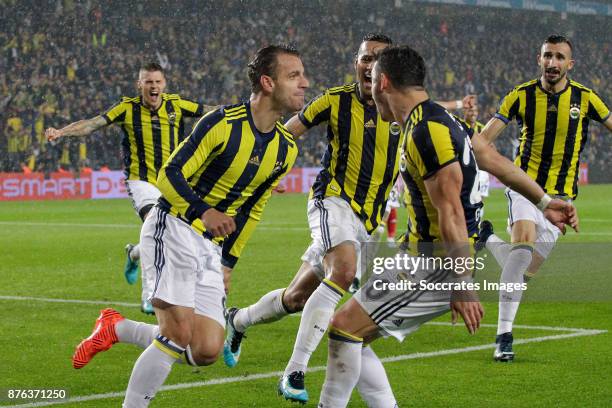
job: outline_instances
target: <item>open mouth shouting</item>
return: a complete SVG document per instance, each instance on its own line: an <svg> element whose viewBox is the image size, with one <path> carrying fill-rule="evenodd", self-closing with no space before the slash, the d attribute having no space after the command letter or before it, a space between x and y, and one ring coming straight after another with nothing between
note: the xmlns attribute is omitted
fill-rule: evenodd
<svg viewBox="0 0 612 408"><path fill-rule="evenodd" d="M160 92L157 90L151 90L149 93L149 99L153 105L157 104L158 101L160 96Z"/></svg>
<svg viewBox="0 0 612 408"><path fill-rule="evenodd" d="M545 77L548 81L552 81L557 80L560 78L560 74L561 74L560 70L556 68L547 68L545 71Z"/></svg>
<svg viewBox="0 0 612 408"><path fill-rule="evenodd" d="M369 70L364 73L364 78L363 82L365 87L370 88L372 87L372 74L371 70Z"/></svg>

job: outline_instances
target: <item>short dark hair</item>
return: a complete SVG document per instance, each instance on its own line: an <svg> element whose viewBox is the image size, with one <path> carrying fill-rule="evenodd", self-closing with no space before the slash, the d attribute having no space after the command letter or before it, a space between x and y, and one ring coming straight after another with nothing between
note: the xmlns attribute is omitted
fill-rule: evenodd
<svg viewBox="0 0 612 408"><path fill-rule="evenodd" d="M155 62L148 62L141 66L140 71L154 72L157 71L161 72L165 77L165 72L162 66L159 64Z"/></svg>
<svg viewBox="0 0 612 408"><path fill-rule="evenodd" d="M565 43L568 44L569 48L573 51L573 46L570 40L566 37L562 35L554 34L548 37L544 40L544 44L548 43L553 44Z"/></svg>
<svg viewBox="0 0 612 408"><path fill-rule="evenodd" d="M381 33L368 33L363 37L362 42L371 41L383 43L390 45L394 44L393 43L392 39L389 37Z"/></svg>
<svg viewBox="0 0 612 408"><path fill-rule="evenodd" d="M424 82L426 75L426 69L424 59L414 50L408 46L396 46L386 48L380 52L377 58L377 64L381 72L385 74L390 80L393 86L399 89L403 89L409 87L424 87Z"/></svg>
<svg viewBox="0 0 612 408"><path fill-rule="evenodd" d="M248 75L251 85L251 91L254 93L261 92L261 87L260 80L263 75L269 76L275 79L276 75L277 56L281 54L288 54L300 57L300 53L292 46L284 44L280 44L276 45L271 45L261 48L257 51L255 56L248 65Z"/></svg>

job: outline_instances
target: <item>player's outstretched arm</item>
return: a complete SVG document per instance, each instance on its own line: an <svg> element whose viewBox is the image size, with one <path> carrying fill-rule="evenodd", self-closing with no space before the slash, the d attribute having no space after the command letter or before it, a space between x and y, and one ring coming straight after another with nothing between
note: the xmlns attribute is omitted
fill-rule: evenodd
<svg viewBox="0 0 612 408"><path fill-rule="evenodd" d="M297 141L308 129L302 122L299 118L298 113L289 119L285 124L285 126L294 137Z"/></svg>
<svg viewBox="0 0 612 408"><path fill-rule="evenodd" d="M578 219L576 210L571 204L559 199L551 199L538 184L534 181L521 169L505 157L500 154L489 144L489 140L482 133L472 137L472 142L476 159L479 167L495 176L504 184L525 197L543 211L546 218L559 228L563 232L565 232L565 225L569 225L577 231L578 229Z"/></svg>
<svg viewBox="0 0 612 408"><path fill-rule="evenodd" d="M442 106L447 110L450 111L464 109L471 109L477 105L477 95L465 95L461 100L443 101L436 101L436 103Z"/></svg>
<svg viewBox="0 0 612 408"><path fill-rule="evenodd" d="M487 123L483 129L480 134L483 139L489 143L493 143L505 128L508 125L498 118L492 117Z"/></svg>
<svg viewBox="0 0 612 408"><path fill-rule="evenodd" d="M107 121L101 116L97 116L93 118L77 121L70 124L61 129L57 129L52 127L45 129L45 136L48 141L53 141L61 137L70 136L86 136L107 125Z"/></svg>

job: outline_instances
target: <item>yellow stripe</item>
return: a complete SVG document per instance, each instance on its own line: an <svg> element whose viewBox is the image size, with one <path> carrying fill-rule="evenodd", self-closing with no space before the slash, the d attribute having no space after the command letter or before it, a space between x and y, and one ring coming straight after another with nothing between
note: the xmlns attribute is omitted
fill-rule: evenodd
<svg viewBox="0 0 612 408"><path fill-rule="evenodd" d="M539 87L536 87L535 94L535 106L534 137L531 148L531 153L528 164L527 174L534 180L537 178L538 170L540 165L546 129L546 125L548 101L547 94L542 91Z"/></svg>
<svg viewBox="0 0 612 408"><path fill-rule="evenodd" d="M139 161L137 153L137 149L133 125L133 110L131 106L126 110L126 114L124 122L125 124L125 128L127 131L130 149L130 156L129 179L132 180L139 180Z"/></svg>
<svg viewBox="0 0 612 408"><path fill-rule="evenodd" d="M439 164L443 165L455 158L455 153L450 134L450 129L446 126L436 122L427 121L427 124L429 132Z"/></svg>
<svg viewBox="0 0 612 408"><path fill-rule="evenodd" d="M364 126L365 114L363 105L357 101L356 96L353 96L351 102L351 126L348 144L350 147L348 150L348 158L346 166L345 177L343 185L346 194L352 199L354 197L358 183L358 179L361 166L364 140ZM358 209L360 207L355 203Z"/></svg>
<svg viewBox="0 0 612 408"><path fill-rule="evenodd" d="M332 281L326 278L324 278L323 281L325 283L329 286L338 291L343 297L346 292L346 291Z"/></svg>
<svg viewBox="0 0 612 408"><path fill-rule="evenodd" d="M407 152L407 156L412 159L411 161L415 169L416 167L416 172L411 172L413 179L418 180L414 176L415 174L419 176L418 178L423 177L427 172L424 162L419 151L416 146L414 139L411 136L408 141Z"/></svg>
<svg viewBox="0 0 612 408"><path fill-rule="evenodd" d="M363 338L355 336L347 332L332 326L331 327L330 325L329 332L346 338L353 341L359 342L363 342Z"/></svg>
<svg viewBox="0 0 612 408"><path fill-rule="evenodd" d="M234 113L240 110L246 110L246 109L245 105L240 105L230 108L226 108L225 111L227 113Z"/></svg>
<svg viewBox="0 0 612 408"><path fill-rule="evenodd" d="M141 123L143 144L144 148L145 164L147 168L147 178L149 182L155 184L157 177L154 164L154 147L151 117L150 111L145 108L141 108Z"/></svg>
<svg viewBox="0 0 612 408"><path fill-rule="evenodd" d="M206 201L209 205L214 206L226 198L232 187L245 170L248 164L255 141L255 139L248 121L241 122L242 126L240 146L228 170L224 173L223 177L219 178L206 197ZM224 212L229 216L234 216L238 207L236 201ZM239 123L234 126L241 126Z"/></svg>
<svg viewBox="0 0 612 408"><path fill-rule="evenodd" d="M388 197L393 184L389 182L387 186L382 185L386 168L390 158L387 157L388 151L388 146L390 142L389 130L390 124L382 120L379 113L377 117L376 139L372 172L370 183L366 197L364 210L368 216L365 224L367 229L371 230L373 226L370 220L372 215L377 194L380 188L385 188L385 197ZM375 219L379 224L381 220L380 212L378 212ZM397 160L397 156L394 160L394 171Z"/></svg>
<svg viewBox="0 0 612 408"><path fill-rule="evenodd" d="M182 353L180 354L170 349L156 339L152 342L158 349L175 359L179 359L180 358Z"/></svg>
<svg viewBox="0 0 612 408"><path fill-rule="evenodd" d="M519 139L520 144L519 145L519 152L516 157L514 161L516 166L520 167L521 163L521 156L524 150L527 137L526 138L527 130L527 126L524 121L521 131L521 135ZM518 118L525 118L526 93L523 89L522 91L518 92L519 106Z"/></svg>
<svg viewBox="0 0 612 408"><path fill-rule="evenodd" d="M168 114L166 110L166 103L163 103L161 108L158 112L161 130L161 139L162 143L161 147L162 155L162 167L168 158L170 153L170 142L174 136L170 134L170 128L169 123ZM176 116L174 129L177 129L180 116L180 108L177 113L176 111ZM174 145L176 148L176 139Z"/></svg>
<svg viewBox="0 0 612 408"><path fill-rule="evenodd" d="M336 167L337 163L337 157L339 149L339 141L337 135L339 134L338 123L339 104L340 98L337 96L330 96L329 100L331 107L330 117L329 124L332 128L333 133L337 137L333 137L330 143L331 144L333 153L329 165L330 173L334 174L333 173ZM339 195L339 192L333 192L328 186L327 190L326 195L331 192L331 195L335 196Z"/></svg>
<svg viewBox="0 0 612 408"><path fill-rule="evenodd" d="M558 105L557 126L552 154L551 166L549 170L545 184L545 190L552 193L556 192L555 188L559 175L565 152L565 146L568 135L569 116L568 112L570 107L570 98L572 91L570 88L560 96Z"/></svg>
<svg viewBox="0 0 612 408"><path fill-rule="evenodd" d="M582 140L583 124L584 115L579 120L576 132L573 155L570 164L564 187L563 193L573 197L574 178L576 177L576 166L578 165L580 144ZM588 111L588 93L583 92L581 96L581 114Z"/></svg>

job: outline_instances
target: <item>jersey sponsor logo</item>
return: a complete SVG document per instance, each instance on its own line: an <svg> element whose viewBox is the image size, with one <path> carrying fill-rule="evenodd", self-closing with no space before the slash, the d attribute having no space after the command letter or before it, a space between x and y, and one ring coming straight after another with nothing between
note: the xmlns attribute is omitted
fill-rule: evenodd
<svg viewBox="0 0 612 408"><path fill-rule="evenodd" d="M404 319L399 318L401 319L398 319L392 320L392 322L396 327L400 327L404 320Z"/></svg>
<svg viewBox="0 0 612 408"><path fill-rule="evenodd" d="M375 128L376 126L375 122L371 119L367 122L366 122L364 126L367 128Z"/></svg>
<svg viewBox="0 0 612 408"><path fill-rule="evenodd" d="M572 104L570 108L569 115L570 113L570 118L574 120L578 119L580 116L580 109L579 105L575 104Z"/></svg>
<svg viewBox="0 0 612 408"><path fill-rule="evenodd" d="M556 106L551 104L551 105L548 106L547 111L550 112L556 112L558 111Z"/></svg>

